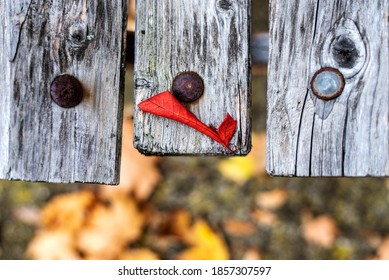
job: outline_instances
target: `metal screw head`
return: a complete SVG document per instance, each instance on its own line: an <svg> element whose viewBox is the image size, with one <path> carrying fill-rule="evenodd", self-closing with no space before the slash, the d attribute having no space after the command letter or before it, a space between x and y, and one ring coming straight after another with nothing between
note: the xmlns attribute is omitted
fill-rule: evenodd
<svg viewBox="0 0 389 280"><path fill-rule="evenodd" d="M330 100L335 98L341 95L345 85L345 81L344 77L340 71L334 68L328 67L324 67L316 72L313 77L311 81L311 87L314 94L319 98L323 100Z"/></svg>
<svg viewBox="0 0 389 280"><path fill-rule="evenodd" d="M50 92L52 99L55 103L61 107L66 108L71 108L76 106L82 101L83 97L83 91L81 83L76 78L72 76L67 74L62 75L58 76L51 82Z"/></svg>
<svg viewBox="0 0 389 280"><path fill-rule="evenodd" d="M179 101L184 102L192 102L196 100L201 97L204 91L204 84L203 80L197 73L189 71L190 72L183 72L176 76L173 81L172 86L172 90L171 88L173 94Z"/></svg>

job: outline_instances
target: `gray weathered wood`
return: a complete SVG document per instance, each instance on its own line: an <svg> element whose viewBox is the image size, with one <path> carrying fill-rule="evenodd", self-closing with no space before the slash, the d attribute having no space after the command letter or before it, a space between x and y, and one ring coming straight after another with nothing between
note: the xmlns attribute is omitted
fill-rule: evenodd
<svg viewBox="0 0 389 280"><path fill-rule="evenodd" d="M170 89L173 78L180 72L189 70L198 72L203 78L205 85L205 93L196 103L187 105L187 108L206 124L218 127L228 112L238 123L237 129L230 145L236 154L242 155L248 153L251 147L251 131L250 100L251 96L250 59L250 0L137 0L137 7L135 81L135 105L159 93ZM149 154L202 154L206 155L229 154L228 150L209 138L191 128L177 122L142 112L135 106L135 135L134 144L141 152Z"/></svg>
<svg viewBox="0 0 389 280"><path fill-rule="evenodd" d="M271 175L298 176L389 176L389 71L388 0L310 0L304 1L292 0L272 0L270 6L270 55L268 77L267 170ZM316 71L325 66L337 68L342 72L346 79L345 87L342 95L331 101L320 100L313 94L310 85L311 78Z"/></svg>
<svg viewBox="0 0 389 280"><path fill-rule="evenodd" d="M0 81L0 178L34 181L61 182L86 182L114 184L118 183L120 157L124 75L123 56L124 31L126 26L127 0L72 1L68 0L37 1L32 0L1 0L0 5L0 63L1 74ZM84 89L84 99L76 108L63 109L51 101L50 85L53 78L63 73L68 73L79 79Z"/></svg>

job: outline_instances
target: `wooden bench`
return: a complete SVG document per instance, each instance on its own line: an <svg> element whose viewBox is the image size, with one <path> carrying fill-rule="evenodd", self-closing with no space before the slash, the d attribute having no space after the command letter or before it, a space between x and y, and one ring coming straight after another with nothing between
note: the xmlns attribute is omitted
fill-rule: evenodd
<svg viewBox="0 0 389 280"><path fill-rule="evenodd" d="M328 0L306 1L272 0L270 4L270 52L268 78L267 160L267 171L272 175L295 176L389 176L389 102L388 9L388 0L348 0L336 1ZM316 72L327 67L332 67L323 70L328 74L339 72L344 78L344 86L339 96L326 100L311 89ZM328 86L334 80L330 80L320 87Z"/></svg>
<svg viewBox="0 0 389 280"><path fill-rule="evenodd" d="M124 74L124 37L126 24L127 0L115 1L77 1L63 0L59 1L4 0L0 2L0 66L1 71L0 88L0 178L33 181L60 182L85 182L115 184L119 181ZM83 98L80 104L71 108L60 107L74 104L62 95L62 106L56 105L51 96L54 90L57 94L79 92L70 79L62 79L62 89L57 83L53 90L52 84L55 78L64 74L69 74L80 82L83 92Z"/></svg>

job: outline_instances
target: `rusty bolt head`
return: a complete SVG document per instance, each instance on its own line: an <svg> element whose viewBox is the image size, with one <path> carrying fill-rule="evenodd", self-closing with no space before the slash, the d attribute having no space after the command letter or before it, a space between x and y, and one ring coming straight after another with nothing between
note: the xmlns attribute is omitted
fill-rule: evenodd
<svg viewBox="0 0 389 280"><path fill-rule="evenodd" d="M204 91L204 84L203 80L197 73L189 71L190 72L183 72L176 76L173 81L172 86L172 90L171 88L173 94L179 101L184 102L192 102L196 100L201 97Z"/></svg>
<svg viewBox="0 0 389 280"><path fill-rule="evenodd" d="M64 75L57 76L53 81L50 88L50 92L52 99L55 103L61 107L66 108L71 108L76 106L82 101L83 97L83 91L81 83L73 76L66 74L62 74Z"/></svg>
<svg viewBox="0 0 389 280"><path fill-rule="evenodd" d="M340 96L343 91L345 85L345 81L344 77L341 72L337 69L329 67L324 67L316 72L313 77L311 81L311 87L314 94L319 98L323 100L330 100Z"/></svg>

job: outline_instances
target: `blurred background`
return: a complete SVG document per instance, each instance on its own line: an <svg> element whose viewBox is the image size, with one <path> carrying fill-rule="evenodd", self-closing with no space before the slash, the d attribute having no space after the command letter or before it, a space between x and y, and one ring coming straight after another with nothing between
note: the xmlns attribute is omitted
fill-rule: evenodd
<svg viewBox="0 0 389 280"><path fill-rule="evenodd" d="M0 181L0 259L389 259L389 181L384 179L364 178L353 179L341 178L271 178L265 174L266 76L266 65L256 63L253 67L252 91L253 95L253 149L249 156L228 158L208 157L146 157L139 154L132 146L133 66L134 1L130 0L128 46L125 97L125 117L123 129L123 146L121 183L118 187L104 186L33 183ZM263 33L268 32L268 3L264 0L252 0L252 8L254 40L263 40ZM256 56L262 49L253 48Z"/></svg>

